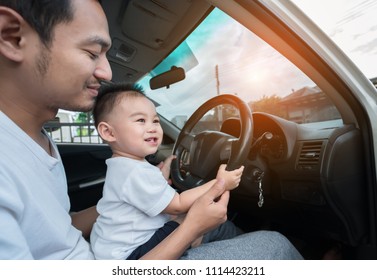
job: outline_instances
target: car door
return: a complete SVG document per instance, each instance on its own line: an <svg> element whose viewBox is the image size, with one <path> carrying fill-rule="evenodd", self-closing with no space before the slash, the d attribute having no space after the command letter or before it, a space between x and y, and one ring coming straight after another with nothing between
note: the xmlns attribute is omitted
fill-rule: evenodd
<svg viewBox="0 0 377 280"><path fill-rule="evenodd" d="M79 143L75 144L61 143L58 146L62 159L66 174L68 186L68 192L71 203L71 211L78 211L89 207L95 205L102 195L102 191L106 173L106 159L111 157L111 150L106 144L97 144Z"/></svg>

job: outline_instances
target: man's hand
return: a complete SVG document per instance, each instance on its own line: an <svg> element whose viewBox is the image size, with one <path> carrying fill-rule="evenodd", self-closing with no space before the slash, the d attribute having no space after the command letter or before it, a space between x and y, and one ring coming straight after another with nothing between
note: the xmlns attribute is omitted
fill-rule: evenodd
<svg viewBox="0 0 377 280"><path fill-rule="evenodd" d="M197 199L191 207L186 216L183 222L187 229L196 233L198 237L223 223L227 220L227 207L229 200L229 192L225 190L224 180L220 179L215 182L215 183L206 193Z"/></svg>
<svg viewBox="0 0 377 280"><path fill-rule="evenodd" d="M186 249L190 247L195 240L207 232L223 223L227 220L227 207L229 199L229 192L225 191L224 180L221 179L216 181L212 187L205 193L197 199L191 207L182 223L178 228L155 247L141 258L142 259L156 260L161 259L178 259L183 254Z"/></svg>

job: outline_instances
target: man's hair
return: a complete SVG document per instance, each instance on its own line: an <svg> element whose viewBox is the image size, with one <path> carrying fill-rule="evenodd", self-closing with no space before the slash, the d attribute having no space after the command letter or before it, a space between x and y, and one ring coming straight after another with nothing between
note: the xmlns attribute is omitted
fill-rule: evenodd
<svg viewBox="0 0 377 280"><path fill-rule="evenodd" d="M143 90L141 86L137 84L121 83L110 83L101 87L98 94L93 110L93 115L95 126L96 128L98 125L113 109L124 97L146 97Z"/></svg>
<svg viewBox="0 0 377 280"><path fill-rule="evenodd" d="M51 46L53 40L54 30L55 26L60 23L72 21L74 17L73 2L75 0L0 0L0 6L5 6L12 9L21 15L24 19L37 33L42 43L48 48Z"/></svg>

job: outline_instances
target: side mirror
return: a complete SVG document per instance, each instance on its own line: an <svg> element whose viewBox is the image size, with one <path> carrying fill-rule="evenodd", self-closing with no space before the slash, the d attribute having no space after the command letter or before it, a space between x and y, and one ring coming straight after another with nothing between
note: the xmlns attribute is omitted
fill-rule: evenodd
<svg viewBox="0 0 377 280"><path fill-rule="evenodd" d="M170 85L178 82L184 79L185 79L185 72L183 68L181 67L172 66L170 70L161 74L158 75L150 79L150 87L152 90L157 89L164 87L170 88L169 87Z"/></svg>

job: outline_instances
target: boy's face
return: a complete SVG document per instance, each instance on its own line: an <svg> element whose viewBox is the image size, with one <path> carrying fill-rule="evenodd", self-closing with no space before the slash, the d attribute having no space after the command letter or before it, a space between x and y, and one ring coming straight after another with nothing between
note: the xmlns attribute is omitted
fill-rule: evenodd
<svg viewBox="0 0 377 280"><path fill-rule="evenodd" d="M113 136L115 137L115 141L111 145L114 156L124 156L139 160L143 160L148 155L155 153L162 141L163 135L163 131L161 127L159 118L154 105L151 101L144 97L125 97L127 98L122 98L120 102L109 116L107 122L112 128Z"/></svg>

